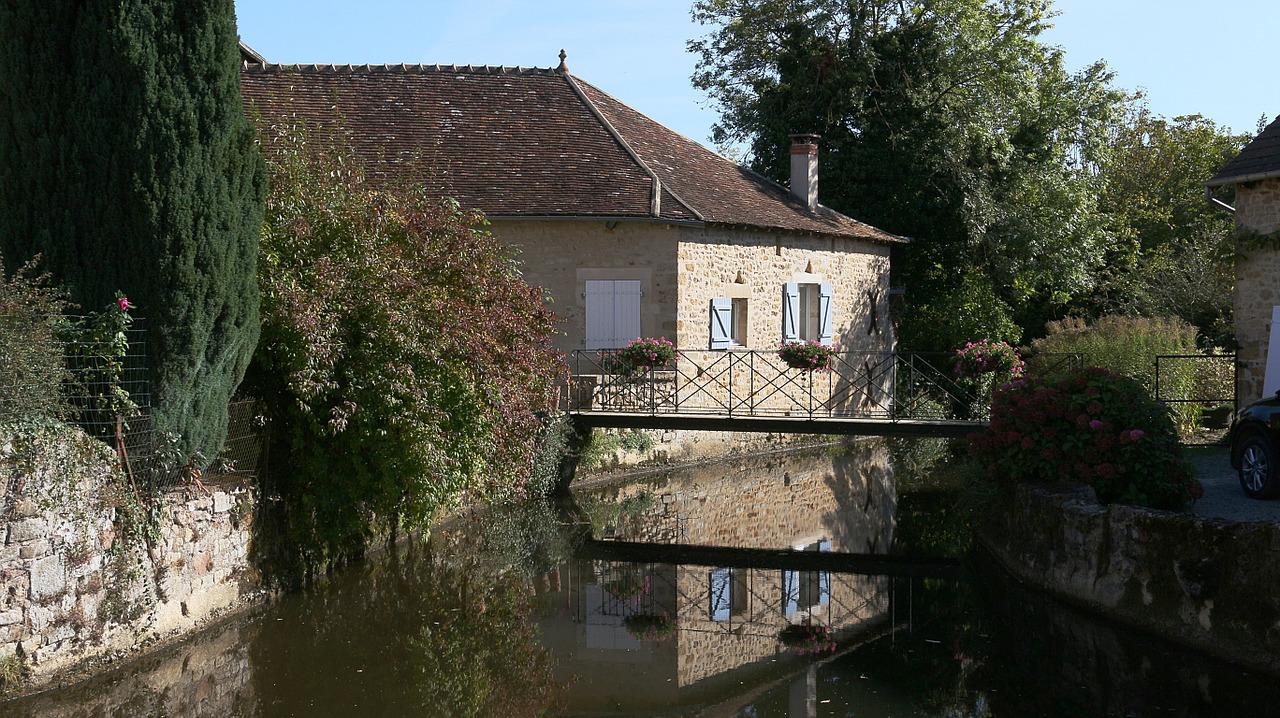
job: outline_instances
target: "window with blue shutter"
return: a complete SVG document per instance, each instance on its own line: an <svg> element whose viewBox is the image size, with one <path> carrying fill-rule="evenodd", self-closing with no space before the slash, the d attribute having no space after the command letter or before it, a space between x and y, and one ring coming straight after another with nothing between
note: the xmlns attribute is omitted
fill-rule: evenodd
<svg viewBox="0 0 1280 718"><path fill-rule="evenodd" d="M784 283L782 297L782 339L784 343L795 343L801 341L800 328L800 285L796 283Z"/></svg>
<svg viewBox="0 0 1280 718"><path fill-rule="evenodd" d="M711 300L710 323L710 349L715 350L727 349L735 343L734 332L733 300L730 298L718 297Z"/></svg>
<svg viewBox="0 0 1280 718"><path fill-rule="evenodd" d="M834 323L833 306L834 289L832 284L815 284L785 283L783 289L783 341L788 343L811 341L831 345L834 339L833 327Z"/></svg>
<svg viewBox="0 0 1280 718"><path fill-rule="evenodd" d="M730 568L718 568L710 572L709 579L709 615L713 621L724 621L729 619L732 612L731 593L732 589L731 572Z"/></svg>
<svg viewBox="0 0 1280 718"><path fill-rule="evenodd" d="M821 284L819 288L818 319L818 332L817 341L822 344L833 345L833 286L829 284Z"/></svg>

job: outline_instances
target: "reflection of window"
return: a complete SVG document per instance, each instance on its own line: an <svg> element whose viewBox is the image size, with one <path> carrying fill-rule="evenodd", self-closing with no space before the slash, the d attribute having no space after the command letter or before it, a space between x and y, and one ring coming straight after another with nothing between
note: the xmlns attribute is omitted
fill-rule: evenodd
<svg viewBox="0 0 1280 718"><path fill-rule="evenodd" d="M712 299L710 319L710 349L727 349L734 346L744 346L748 345L747 330L747 299L721 297Z"/></svg>
<svg viewBox="0 0 1280 718"><path fill-rule="evenodd" d="M824 571L805 571L783 570L783 614L787 616L816 607L829 605L831 596L831 573ZM804 551L815 551L828 552L832 549L830 541L823 540L804 547Z"/></svg>
<svg viewBox="0 0 1280 718"><path fill-rule="evenodd" d="M747 569L718 568L711 571L709 575L709 614L713 621L727 621L733 616L744 615L748 610Z"/></svg>
<svg viewBox="0 0 1280 718"><path fill-rule="evenodd" d="M834 292L832 285L826 284L785 283L783 289L783 342L812 341L830 345L833 340L832 325L832 303Z"/></svg>
<svg viewBox="0 0 1280 718"><path fill-rule="evenodd" d="M585 285L585 318L586 328L585 349L609 349L620 348L640 336L641 296L641 282L637 280L586 280Z"/></svg>

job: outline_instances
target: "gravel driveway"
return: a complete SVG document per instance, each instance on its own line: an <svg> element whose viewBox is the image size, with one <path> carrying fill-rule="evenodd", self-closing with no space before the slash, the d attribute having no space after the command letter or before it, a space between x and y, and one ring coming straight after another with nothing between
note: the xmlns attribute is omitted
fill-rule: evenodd
<svg viewBox="0 0 1280 718"><path fill-rule="evenodd" d="M1184 454L1195 467L1197 476L1204 488L1204 497L1194 503L1192 514L1209 518L1222 518L1237 521L1268 521L1280 523L1280 500L1262 501L1248 498L1241 490L1236 471L1230 466L1229 453L1227 447L1191 447L1184 449Z"/></svg>

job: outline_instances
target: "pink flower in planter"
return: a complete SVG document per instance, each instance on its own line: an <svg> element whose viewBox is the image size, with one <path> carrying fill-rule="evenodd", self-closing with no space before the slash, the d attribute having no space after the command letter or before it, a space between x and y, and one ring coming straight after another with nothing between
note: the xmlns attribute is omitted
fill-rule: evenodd
<svg viewBox="0 0 1280 718"><path fill-rule="evenodd" d="M132 306L127 298L128 297L121 296L115 301L120 311L126 311Z"/></svg>

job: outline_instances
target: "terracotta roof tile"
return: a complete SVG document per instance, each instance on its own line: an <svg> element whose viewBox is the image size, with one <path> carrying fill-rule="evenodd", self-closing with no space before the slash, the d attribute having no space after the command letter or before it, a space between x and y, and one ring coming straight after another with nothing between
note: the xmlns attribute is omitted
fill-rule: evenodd
<svg viewBox="0 0 1280 718"><path fill-rule="evenodd" d="M823 208L810 213L783 188L673 132L594 87L555 69L426 65L376 66L278 65L245 63L241 75L246 112L264 125L307 123L328 132L340 132L376 180L421 183L496 217L555 216L645 217L840 235L886 241L902 239ZM655 183L659 187L658 215L653 213Z"/></svg>
<svg viewBox="0 0 1280 718"><path fill-rule="evenodd" d="M1280 176L1280 116L1247 145L1212 178L1206 183L1209 187Z"/></svg>
<svg viewBox="0 0 1280 718"><path fill-rule="evenodd" d="M590 100L663 183L707 222L785 230L843 235L885 241L904 241L899 237L852 219L825 207L811 212L785 188L711 151L656 122L585 82L575 80Z"/></svg>

